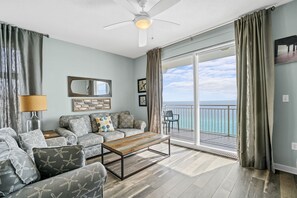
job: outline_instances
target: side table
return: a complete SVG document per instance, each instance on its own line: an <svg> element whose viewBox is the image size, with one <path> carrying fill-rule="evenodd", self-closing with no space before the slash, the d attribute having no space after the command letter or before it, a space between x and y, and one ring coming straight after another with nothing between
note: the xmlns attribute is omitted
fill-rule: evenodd
<svg viewBox="0 0 297 198"><path fill-rule="evenodd" d="M56 131L52 130L47 130L49 131L44 131L43 134L45 138L45 139L49 139L54 138L61 137Z"/></svg>

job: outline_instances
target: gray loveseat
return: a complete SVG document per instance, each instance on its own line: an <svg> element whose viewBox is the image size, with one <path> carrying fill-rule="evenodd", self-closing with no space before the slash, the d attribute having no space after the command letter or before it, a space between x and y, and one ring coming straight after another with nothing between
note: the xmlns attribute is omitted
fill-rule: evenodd
<svg viewBox="0 0 297 198"><path fill-rule="evenodd" d="M109 113L105 112L88 114L78 115L65 115L60 117L59 122L59 126L56 130L60 135L66 137L68 145L74 145L78 144L83 146L85 151L86 158L94 157L101 154L101 143L123 138L138 134L143 133L146 126L146 122L139 120L134 120L133 128L119 128L121 120L120 119L120 114L130 115L130 111L124 111L122 112ZM79 118L83 118L88 129L88 134L79 137L69 129L69 120L73 119L77 119ZM102 116L107 116L105 115L110 115L112 120L113 125L116 131L110 132L98 132L97 124L95 119Z"/></svg>
<svg viewBox="0 0 297 198"><path fill-rule="evenodd" d="M103 198L103 186L106 180L107 174L103 165L98 162L57 175L46 179L40 180L40 174L35 164L26 152L23 151L18 145L18 137L12 128L4 128L0 130L0 182L0 197L5 196L5 195L10 198L36 197L43 198L57 197L61 198L76 197L94 197ZM55 147L54 149L59 147Z"/></svg>

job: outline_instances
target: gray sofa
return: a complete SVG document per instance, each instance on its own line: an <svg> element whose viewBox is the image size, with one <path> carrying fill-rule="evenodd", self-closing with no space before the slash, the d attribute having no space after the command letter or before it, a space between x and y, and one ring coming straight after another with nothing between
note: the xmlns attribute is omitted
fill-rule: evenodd
<svg viewBox="0 0 297 198"><path fill-rule="evenodd" d="M87 158L93 157L101 154L101 143L123 138L138 134L143 133L146 126L146 122L139 120L134 120L133 128L119 128L119 124L120 120L119 121L120 114L126 114L130 115L130 111L125 111L121 112L109 113L105 112L88 114L80 115L65 115L60 117L59 122L59 126L56 130L59 134L67 139L67 145L74 145L78 144L83 146L85 151L86 157ZM88 129L88 134L79 137L69 129L69 120L73 119L77 119L79 118L83 118ZM95 118L103 116L107 116L105 115L110 115L112 120L113 125L116 131L110 132L98 132L97 124Z"/></svg>
<svg viewBox="0 0 297 198"><path fill-rule="evenodd" d="M76 197L96 197L103 198L103 186L106 180L107 174L103 165L98 162L57 175L46 179L40 180L40 174L35 164L26 152L19 147L19 139L13 129L9 128L0 129L0 182L0 197L5 196L10 198L37 197L42 198L57 197L61 198ZM52 145L54 142L46 142ZM59 143L63 142L60 137ZM59 147L54 147L53 150Z"/></svg>

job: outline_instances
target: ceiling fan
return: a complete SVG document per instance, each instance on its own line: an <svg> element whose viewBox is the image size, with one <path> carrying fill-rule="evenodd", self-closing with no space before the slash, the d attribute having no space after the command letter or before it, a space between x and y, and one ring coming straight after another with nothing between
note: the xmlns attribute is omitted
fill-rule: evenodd
<svg viewBox="0 0 297 198"><path fill-rule="evenodd" d="M136 17L132 20L124 21L109 25L104 27L105 30L109 30L119 28L123 26L133 24L138 28L139 34L139 47L143 47L147 45L147 29L151 27L153 21L157 21L161 22L168 23L175 25L181 25L179 24L174 22L158 19L152 18L164 11L181 1L182 0L161 0L152 7L149 11L145 11L145 10L148 0L135 0L134 4L131 0L115 0L113 1L120 5L126 9Z"/></svg>

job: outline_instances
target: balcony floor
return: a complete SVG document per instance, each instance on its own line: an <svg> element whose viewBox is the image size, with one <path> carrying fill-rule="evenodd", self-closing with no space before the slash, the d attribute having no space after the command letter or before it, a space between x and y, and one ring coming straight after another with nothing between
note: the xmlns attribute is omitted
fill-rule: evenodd
<svg viewBox="0 0 297 198"><path fill-rule="evenodd" d="M201 132L200 135L201 140L201 145L212 147L225 150L230 151L236 152L237 148L236 137L229 137L224 135ZM179 131L175 128L171 129L170 130L170 134L173 139L176 139L189 142L193 142L195 141L194 132L190 130L188 130L180 129Z"/></svg>

